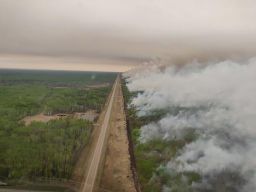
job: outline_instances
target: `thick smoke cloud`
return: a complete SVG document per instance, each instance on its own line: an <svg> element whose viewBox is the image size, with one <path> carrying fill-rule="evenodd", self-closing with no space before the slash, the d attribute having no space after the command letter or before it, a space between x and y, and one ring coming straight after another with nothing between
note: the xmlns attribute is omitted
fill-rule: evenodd
<svg viewBox="0 0 256 192"><path fill-rule="evenodd" d="M193 187L203 191L207 188L215 191L219 177L230 183L233 187L231 191L238 191L249 192L256 191L256 159L255 155L256 149L256 98L256 59L250 59L249 61L241 63L226 61L215 63L202 64L198 63L189 64L181 68L175 67L170 67L165 69L153 68L143 71L127 73L128 88L132 91L142 91L139 95L133 99L132 103L138 110L138 115L146 115L155 110L167 110L166 116L156 122L151 123L142 127L140 136L141 142L146 142L156 138L164 140L179 139L185 136L189 130L193 130L197 135L197 139L186 145L178 154L178 155L165 165L167 170L171 172L174 170L177 172L195 171L201 175L203 179L202 183L194 183Z"/></svg>
<svg viewBox="0 0 256 192"><path fill-rule="evenodd" d="M134 61L147 61L158 56L164 60L190 60L194 58L217 58L256 55L255 36L256 30L255 20L256 14L256 3L252 0L189 0L128 0L84 0L4 0L0 0L0 54L12 54L17 55L21 54L60 57L71 57L80 58L89 57L116 58Z"/></svg>

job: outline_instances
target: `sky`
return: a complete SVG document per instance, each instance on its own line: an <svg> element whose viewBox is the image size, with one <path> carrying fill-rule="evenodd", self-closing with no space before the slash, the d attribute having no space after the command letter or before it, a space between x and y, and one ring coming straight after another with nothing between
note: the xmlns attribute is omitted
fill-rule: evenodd
<svg viewBox="0 0 256 192"><path fill-rule="evenodd" d="M256 2L252 0L149 0L44 0L0 0L0 68L21 68L81 70L125 71L142 63L152 60L161 59L172 63L195 59L217 59L253 57L256 51L256 25L255 21L256 15Z"/></svg>

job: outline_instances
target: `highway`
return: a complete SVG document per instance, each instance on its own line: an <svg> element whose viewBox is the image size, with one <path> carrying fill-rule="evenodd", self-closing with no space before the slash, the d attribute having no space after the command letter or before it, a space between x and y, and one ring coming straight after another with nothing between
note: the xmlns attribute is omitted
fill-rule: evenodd
<svg viewBox="0 0 256 192"><path fill-rule="evenodd" d="M105 115L104 119L102 123L100 131L99 136L97 139L97 143L92 155L91 161L90 161L88 170L81 188L81 192L93 192L100 165L102 158L104 158L105 152L104 148L106 144L108 136L108 132L109 124L111 113L113 107L114 97L115 97L118 83L120 83L120 77L118 76L113 86L112 92L111 95Z"/></svg>

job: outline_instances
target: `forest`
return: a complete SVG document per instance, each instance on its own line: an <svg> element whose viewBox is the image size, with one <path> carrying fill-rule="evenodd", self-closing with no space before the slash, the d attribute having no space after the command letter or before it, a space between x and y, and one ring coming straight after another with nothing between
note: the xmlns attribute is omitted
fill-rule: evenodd
<svg viewBox="0 0 256 192"><path fill-rule="evenodd" d="M27 125L21 120L25 117L41 113L48 115L53 115L59 113L71 114L75 112L84 112L90 109L100 112L111 89L111 86L115 79L116 73L74 72L64 72L58 71L54 72L46 71L30 71L0 70L0 181L11 183L15 183L38 178L63 178L68 179L71 177L73 168L80 151L88 143L93 127L93 123L86 120L69 117L52 120L48 122L37 122L35 121ZM94 85L91 89L87 87ZM104 86L94 86L104 84Z"/></svg>

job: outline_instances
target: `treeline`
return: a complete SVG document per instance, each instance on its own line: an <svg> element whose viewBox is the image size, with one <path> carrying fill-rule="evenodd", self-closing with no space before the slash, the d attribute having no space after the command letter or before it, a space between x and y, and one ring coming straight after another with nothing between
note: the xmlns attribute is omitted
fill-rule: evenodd
<svg viewBox="0 0 256 192"><path fill-rule="evenodd" d="M80 89L72 88L64 88L58 89L52 88L48 88L44 86L26 85L14 85L12 86L0 86L0 114L1 118L8 116L8 119L18 120L26 116L33 115L42 112L49 115L57 113L62 113L83 112L89 109L95 110L99 112L104 104L107 97L112 87L106 87L89 90Z"/></svg>
<svg viewBox="0 0 256 192"><path fill-rule="evenodd" d="M100 111L111 89L111 86L86 90L77 86L53 88L56 82L72 85L80 84L79 85L86 86L88 82L92 83L97 81L101 82L107 79L107 82L111 82L115 79L115 74L96 74L88 73L87 76L83 73L51 72L47 72L11 71L0 71L0 181L18 181L43 177L50 178L70 178L74 164L82 147L88 142L92 129L92 123L85 120L68 118L49 121L48 123L36 122L26 125L21 121L24 117L41 113L49 114L62 113L83 112L89 109Z"/></svg>
<svg viewBox="0 0 256 192"><path fill-rule="evenodd" d="M35 85L43 85L51 87L55 86L76 87L83 87L86 85L92 85L106 83L112 84L117 76L117 73L95 72L78 72L56 71L42 71L32 70L34 71L28 70L12 70L0 69L0 85L34 84Z"/></svg>
<svg viewBox="0 0 256 192"><path fill-rule="evenodd" d="M111 87L95 89L89 91L72 88L56 89L48 88L44 86L26 85L15 85L11 86L0 86L0 178L13 179L43 177L49 177L68 178L71 174L74 161L74 157L78 154L79 150L87 141L93 125L88 121L75 119L63 119L51 121L47 123L43 123L35 122L30 125L26 126L20 120L26 116L33 115L42 112L49 114L60 113L71 113L75 111L84 111L88 109L94 109L100 111L111 88Z"/></svg>
<svg viewBox="0 0 256 192"><path fill-rule="evenodd" d="M63 89L50 89L49 93L46 95L42 102L44 107L44 113L48 114L63 113L81 112L85 111L89 109L93 109L99 112L101 109L111 89L111 87L106 87L102 88L94 89L87 91L89 90L67 88Z"/></svg>
<svg viewBox="0 0 256 192"><path fill-rule="evenodd" d="M87 142L92 129L92 124L85 120L80 120L68 118L49 121L48 123L34 122L27 126L18 123L16 127L12 127L11 132L8 128L0 130L0 177L8 179L19 179L23 178L27 179L31 179L39 177L56 178L69 178L71 175L76 155L79 151Z"/></svg>
<svg viewBox="0 0 256 192"><path fill-rule="evenodd" d="M30 125L26 126L20 120L28 115L32 115L47 110L51 113L64 112L72 112L72 110L76 110L95 109L99 109L103 104L108 92L107 88L96 89L89 93L81 90L71 89L50 89L44 86L22 85L17 85L13 86L4 86L0 87L0 178L13 179L41 177L51 177L68 178L71 173L74 161L74 157L79 150L87 141L93 125L88 121L75 119L63 119L51 121L47 123L43 123L35 122ZM82 104L83 108L79 108Z"/></svg>

